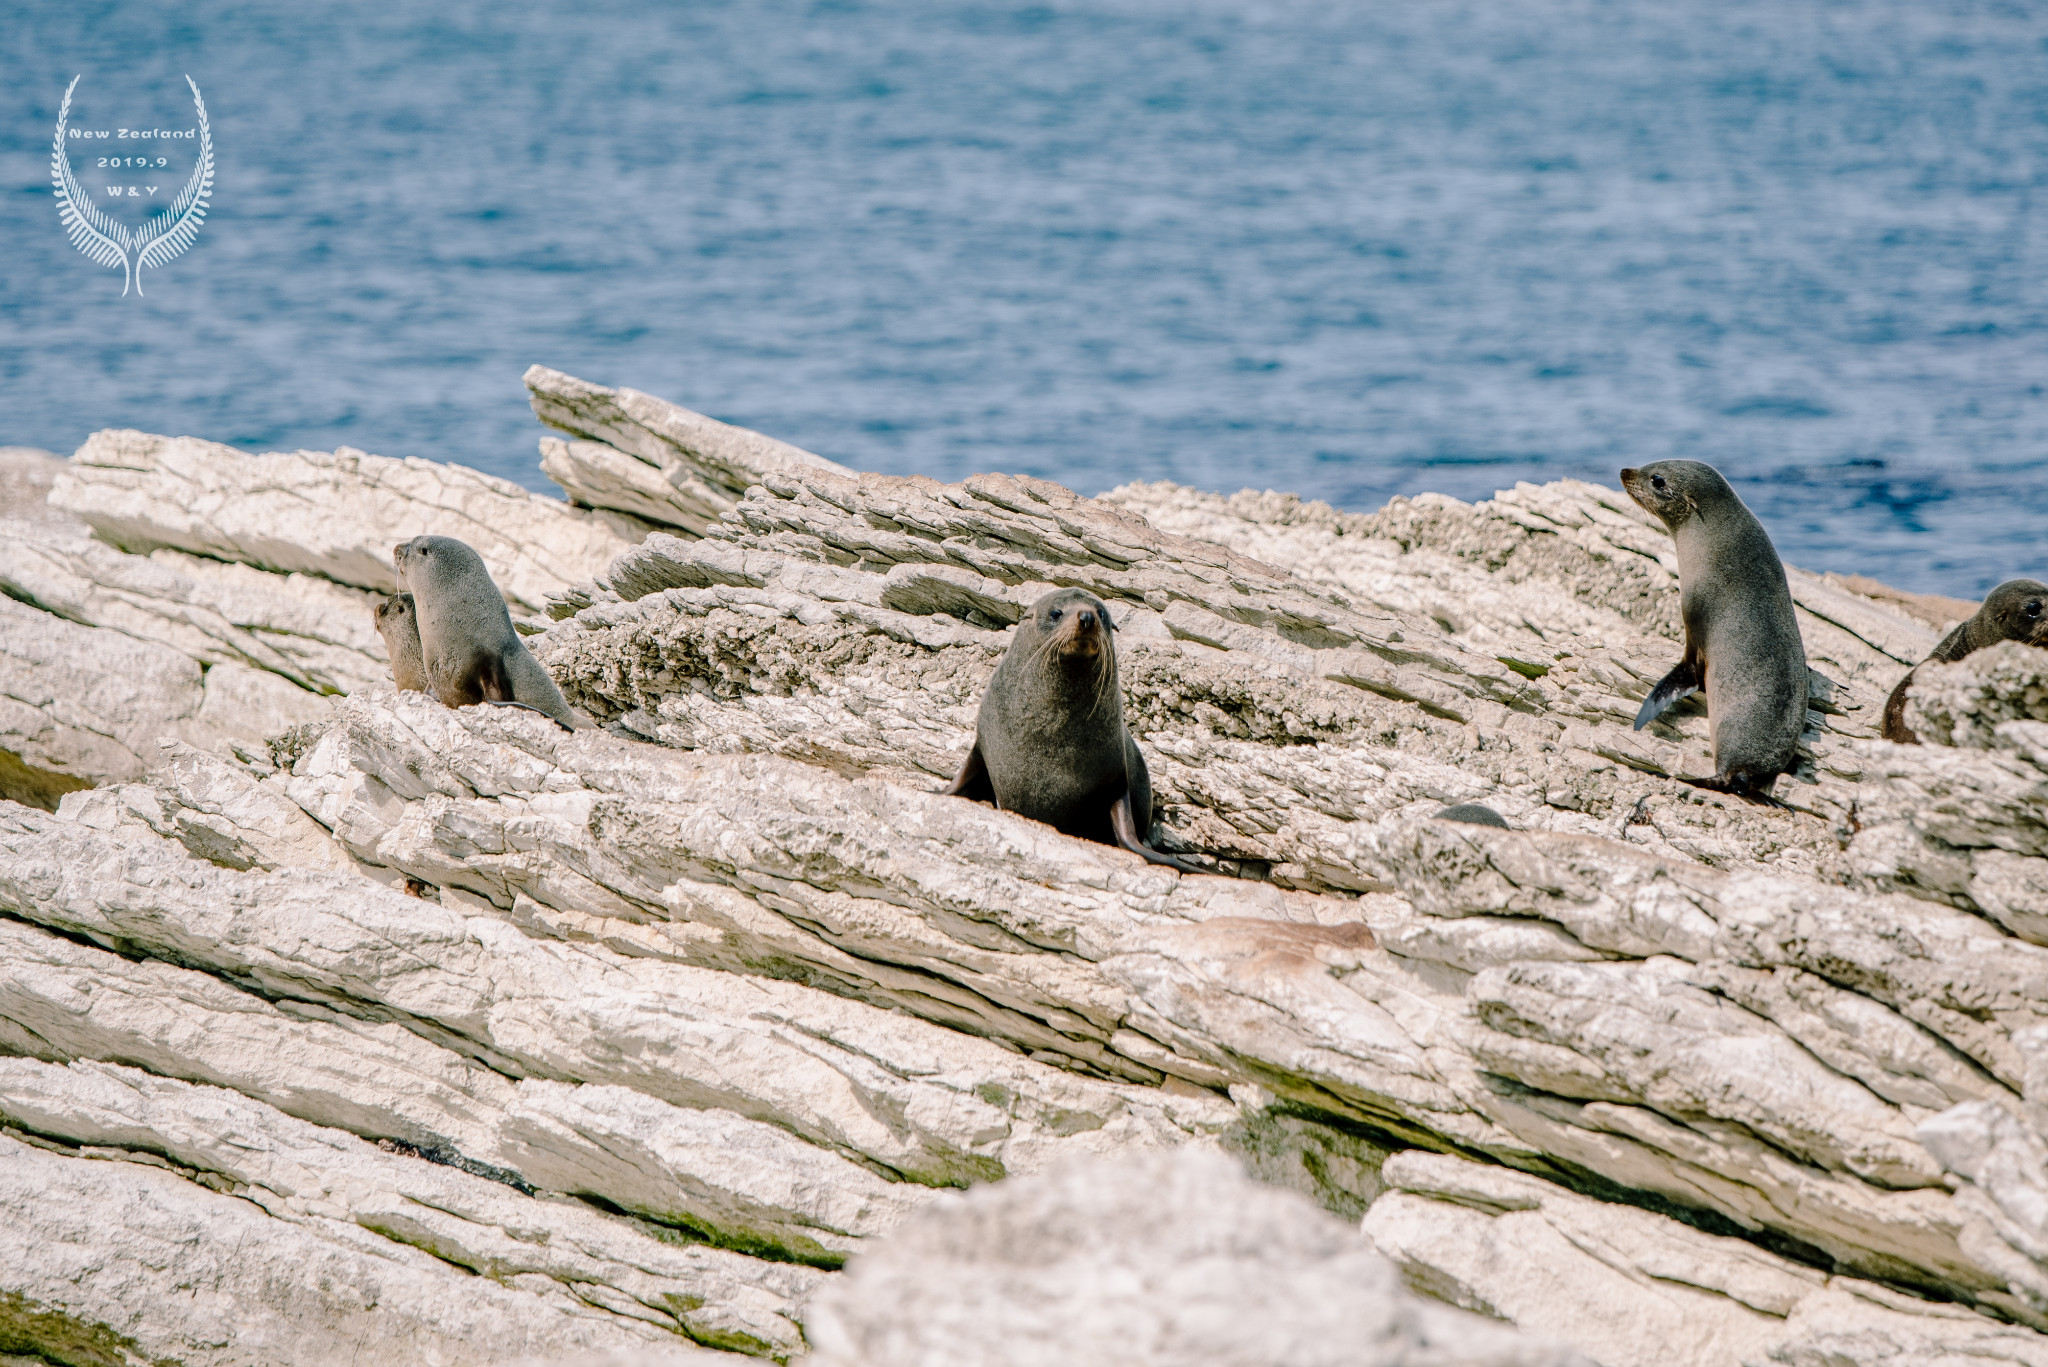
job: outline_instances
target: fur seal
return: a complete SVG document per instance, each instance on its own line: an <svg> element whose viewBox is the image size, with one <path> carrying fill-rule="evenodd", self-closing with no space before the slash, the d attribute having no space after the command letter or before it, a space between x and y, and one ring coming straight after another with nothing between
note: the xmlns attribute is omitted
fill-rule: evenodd
<svg viewBox="0 0 2048 1367"><path fill-rule="evenodd" d="M1141 752L1125 725L1110 614L1101 600L1083 590L1068 588L1041 596L1022 620L985 693L978 712L976 740L947 794L992 801L1001 809L1049 824L1066 834L1123 847L1151 862L1189 872L1201 871L1146 845L1153 814L1149 773Z"/></svg>
<svg viewBox="0 0 2048 1367"><path fill-rule="evenodd" d="M1464 803L1448 807L1433 814L1435 818L1502 829L1510 829L1507 822L1497 813L1485 805L1476 803Z"/></svg>
<svg viewBox="0 0 2048 1367"><path fill-rule="evenodd" d="M375 609L375 625L387 648L395 685L399 691L429 691L413 595L400 592L384 600Z"/></svg>
<svg viewBox="0 0 2048 1367"><path fill-rule="evenodd" d="M549 716L573 732L577 725L563 693L521 640L513 626L503 598L482 559L467 544L445 536L423 535L394 547L394 560L401 584L413 600L427 685L426 690L450 708L480 703L523 706Z"/></svg>
<svg viewBox="0 0 2048 1367"><path fill-rule="evenodd" d="M1704 688L1717 774L1708 786L1769 801L1777 776L1794 765L1796 745L1805 728L1810 686L1808 668L1783 566L1765 530L1716 468L1697 461L1667 460L1619 472L1624 488L1639 505L1659 518L1675 538L1679 567L1684 644L1683 659L1649 692L1633 725L1640 730L1678 700Z"/></svg>
<svg viewBox="0 0 2048 1367"><path fill-rule="evenodd" d="M2007 639L2038 647L2048 646L2048 584L2026 579L2013 579L1996 586L1971 618L1953 628L1921 663L1957 661L1982 648ZM1919 738L1905 723L1903 706L1918 665L1901 679L1888 696L1882 717L1881 736L1888 741L1918 745Z"/></svg>

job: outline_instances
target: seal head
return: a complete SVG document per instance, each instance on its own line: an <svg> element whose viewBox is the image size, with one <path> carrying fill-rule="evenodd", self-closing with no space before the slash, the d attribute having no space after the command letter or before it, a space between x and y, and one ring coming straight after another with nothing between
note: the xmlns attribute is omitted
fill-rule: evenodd
<svg viewBox="0 0 2048 1367"><path fill-rule="evenodd" d="M1716 468L1693 460L1668 460L1621 471L1622 485L1638 504L1661 520L1674 537L1678 558L1685 646L1682 660L1651 690L1634 724L1640 730L1680 698L1704 690L1717 773L1707 786L1767 800L1777 776L1794 766L1798 741L1805 728L1810 687L1809 673L1782 563L1763 527Z"/></svg>
<svg viewBox="0 0 2048 1367"><path fill-rule="evenodd" d="M2011 640L2037 647L2048 647L2048 584L2028 579L2013 579L1996 586L1972 617L1950 631L1923 662L1953 662L1999 641ZM1919 744L1919 737L1906 725L1903 706L1918 665L1901 679L1886 700L1880 732L1884 739L1905 744Z"/></svg>
<svg viewBox="0 0 2048 1367"><path fill-rule="evenodd" d="M1154 863L1199 872L1146 844L1152 820L1152 795L1145 760L1125 724L1109 610L1096 596L1079 589L1061 589L1041 597L1018 624L1013 641L995 671L978 711L976 742L947 793L994 802L999 808L1051 825L1069 835L1122 846Z"/></svg>
<svg viewBox="0 0 2048 1367"><path fill-rule="evenodd" d="M375 625L386 646L396 687L401 691L429 691L413 595L400 592L380 602L374 610Z"/></svg>
<svg viewBox="0 0 2048 1367"><path fill-rule="evenodd" d="M394 561L400 582L413 598L428 691L450 708L483 703L541 711L571 731L577 728L575 718L558 686L529 651L514 628L502 596L480 556L469 545L450 537L425 535L395 546Z"/></svg>

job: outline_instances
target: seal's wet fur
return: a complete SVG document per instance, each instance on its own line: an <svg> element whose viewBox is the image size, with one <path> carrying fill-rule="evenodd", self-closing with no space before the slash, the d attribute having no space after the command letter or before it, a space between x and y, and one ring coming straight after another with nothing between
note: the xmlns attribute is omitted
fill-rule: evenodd
<svg viewBox="0 0 2048 1367"><path fill-rule="evenodd" d="M2048 592L2048 584L2028 579L2013 579L1996 586L1971 618L1953 628L1921 663L1952 663L1999 641L2012 640L2036 647L2048 647ZM1918 745L1919 737L1905 724L1904 713L1906 699L1918 665L1901 679L1888 696L1882 716L1881 736L1888 741Z"/></svg>
<svg viewBox="0 0 2048 1367"><path fill-rule="evenodd" d="M994 802L999 808L1051 825L1069 835L1124 847L1156 864L1197 871L1146 844L1152 820L1152 794L1145 760L1124 722L1111 616L1102 601L1082 589L1061 589L1041 597L1019 623L1014 640L995 671L978 711L976 742L947 793Z"/></svg>
<svg viewBox="0 0 2048 1367"><path fill-rule="evenodd" d="M1685 645L1681 661L1651 690L1634 724L1644 728L1674 702L1696 691L1705 691L1717 774L1703 785L1768 801L1777 776L1793 767L1807 718L1810 676L1782 562L1763 527L1717 470L1699 461L1669 460L1620 471L1623 486L1634 500L1666 525L1677 547Z"/></svg>
<svg viewBox="0 0 2048 1367"><path fill-rule="evenodd" d="M374 611L375 625L385 643L391 664L395 686L401 691L429 692L413 595L400 592L379 603Z"/></svg>
<svg viewBox="0 0 2048 1367"><path fill-rule="evenodd" d="M502 596L481 557L470 546L452 537L418 536L393 548L400 583L413 599L429 693L451 708L482 703L525 707L548 715L570 731L578 725L563 693L517 635Z"/></svg>

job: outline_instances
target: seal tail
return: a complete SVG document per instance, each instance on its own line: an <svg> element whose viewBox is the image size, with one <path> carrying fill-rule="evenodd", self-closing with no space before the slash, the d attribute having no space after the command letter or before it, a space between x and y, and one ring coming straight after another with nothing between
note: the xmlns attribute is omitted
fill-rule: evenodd
<svg viewBox="0 0 2048 1367"><path fill-rule="evenodd" d="M1656 684L1644 701L1633 726L1633 730L1641 730L1676 702L1702 690L1703 682L1697 661L1688 655Z"/></svg>

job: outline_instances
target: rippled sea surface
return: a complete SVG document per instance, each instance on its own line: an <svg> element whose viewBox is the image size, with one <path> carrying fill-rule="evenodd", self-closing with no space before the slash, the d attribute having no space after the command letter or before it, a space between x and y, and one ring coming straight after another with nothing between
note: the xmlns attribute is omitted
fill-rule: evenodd
<svg viewBox="0 0 2048 1367"><path fill-rule="evenodd" d="M1427 489L1474 499L1511 485L1684 455L1726 470L1792 562L1968 596L2018 572L2048 579L2048 228L2048 7L1909 0L1315 3L544 5L115 4L14 0L1 27L0 440L66 451L104 425L201 435L252 449L354 447L460 461L545 489L519 376L531 361L662 395L864 468L955 478L988 468L1034 472L1092 493L1132 478L1294 490L1356 510ZM205 94L219 164L212 213L194 247L131 293L65 241L48 178L58 101L75 75L74 127L193 126L188 72ZM146 175L100 171L98 144L72 158L90 195ZM192 166L187 143L152 178L172 195Z"/></svg>

